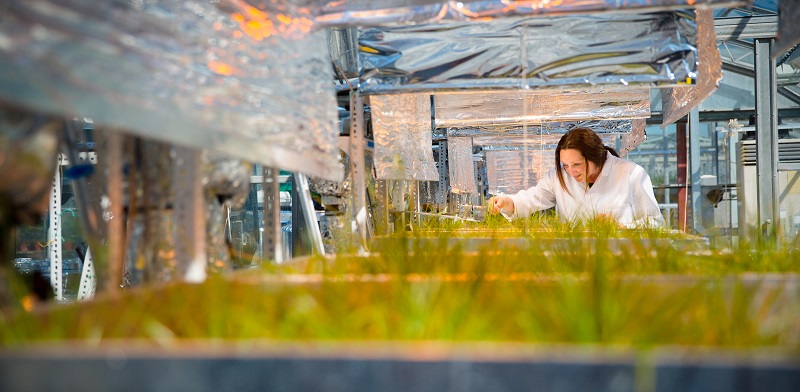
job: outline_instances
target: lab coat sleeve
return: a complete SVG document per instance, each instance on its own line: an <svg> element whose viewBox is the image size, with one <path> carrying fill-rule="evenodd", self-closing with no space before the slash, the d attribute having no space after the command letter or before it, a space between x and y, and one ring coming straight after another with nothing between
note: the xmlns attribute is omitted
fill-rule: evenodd
<svg viewBox="0 0 800 392"><path fill-rule="evenodd" d="M632 227L662 227L666 224L654 195L651 179L647 173L642 167L637 165L631 173L631 192L634 221L625 226Z"/></svg>
<svg viewBox="0 0 800 392"><path fill-rule="evenodd" d="M542 177L536 185L526 190L520 190L517 194L508 196L513 200L515 208L513 213L502 213L509 220L528 216L534 212L544 210L556 206L555 188L557 184L557 180L554 181L555 175L555 171L550 171Z"/></svg>

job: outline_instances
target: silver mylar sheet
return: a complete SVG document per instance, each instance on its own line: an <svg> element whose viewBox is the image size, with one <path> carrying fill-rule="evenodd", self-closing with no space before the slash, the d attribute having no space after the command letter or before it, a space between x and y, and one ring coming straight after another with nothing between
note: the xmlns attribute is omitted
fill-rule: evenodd
<svg viewBox="0 0 800 392"><path fill-rule="evenodd" d="M378 95L370 97L373 135L375 140L375 166L377 179L431 181L438 181L438 173L432 151L431 106L429 94L398 94L396 95Z"/></svg>
<svg viewBox="0 0 800 392"><path fill-rule="evenodd" d="M472 137L448 137L447 141L448 159L448 174L450 178L450 191L457 194L468 193L476 193L477 189L476 180L474 172L473 151Z"/></svg>
<svg viewBox="0 0 800 392"><path fill-rule="evenodd" d="M634 120L585 120L587 121L565 122L551 122L527 125L520 127L493 127L471 128L451 128L447 129L447 135L455 137L462 136L492 136L507 135L522 136L527 135L532 138L541 135L561 135L565 133L569 130L576 127L584 127L592 129L595 133L602 134L608 133L625 134L631 133L633 129L632 125Z"/></svg>
<svg viewBox="0 0 800 392"><path fill-rule="evenodd" d="M555 148L562 135L550 135L549 139L537 145L532 145L522 138L507 138L503 140L496 139L492 141L486 140L479 141L477 137L472 141L477 145L482 142L486 161L488 191L492 194L512 194L535 185L541 176L555 167ZM616 134L600 135L605 145L614 147L617 138ZM524 176L528 175L527 182Z"/></svg>
<svg viewBox="0 0 800 392"><path fill-rule="evenodd" d="M453 92L434 93L435 123L438 128L478 128L517 127L527 124L539 124L545 121L556 122L619 119L646 118L650 117L650 93L648 88L620 88L590 89L577 90L526 90L504 91Z"/></svg>
<svg viewBox="0 0 800 392"><path fill-rule="evenodd" d="M482 146L484 150L508 150L531 149L537 150L548 149L555 149L563 134L537 135L531 135L527 137L520 135L515 135L502 134L495 136L481 136L473 137L473 144L476 146ZM615 146L618 135L614 133L608 134L600 134L598 135L604 145L612 147Z"/></svg>
<svg viewBox="0 0 800 392"><path fill-rule="evenodd" d="M714 19L713 10L709 8L696 9L697 17L698 79L697 84L689 86L664 88L662 92L662 106L663 118L662 127L672 124L688 114L691 110L713 94L722 78L721 59L716 43L716 35L714 29Z"/></svg>
<svg viewBox="0 0 800 392"><path fill-rule="evenodd" d="M693 13L677 12L660 12L648 14L621 13L528 18L508 18L483 22L458 22L442 24L365 28L359 30L360 92L372 94L406 91L473 89L584 88L598 86L672 86L694 83L696 76L695 22Z"/></svg>
<svg viewBox="0 0 800 392"><path fill-rule="evenodd" d="M646 127L646 119L636 119L632 121L633 131L629 134L620 135L620 151L618 151L621 157L626 155L626 154L634 149L644 141L646 140L646 135L645 131Z"/></svg>
<svg viewBox="0 0 800 392"><path fill-rule="evenodd" d="M431 23L435 22L481 20L511 16L542 15L628 10L648 11L689 8L702 4L718 6L742 4L746 1L716 0L626 0L622 1L612 0L574 0L552 1L545 0L525 1L492 0L478 1L463 0L459 1L429 0L306 0L314 9L315 23L328 26L337 25L378 25L394 23Z"/></svg>
<svg viewBox="0 0 800 392"><path fill-rule="evenodd" d="M340 181L343 171L338 163L335 149L337 112L332 80L333 74L328 56L324 30L314 31L309 10L295 6L291 1L185 0L110 1L80 0L2 1L2 21L0 28L0 98L36 111L66 116L90 117L99 125L187 147L212 149L239 158Z"/></svg>

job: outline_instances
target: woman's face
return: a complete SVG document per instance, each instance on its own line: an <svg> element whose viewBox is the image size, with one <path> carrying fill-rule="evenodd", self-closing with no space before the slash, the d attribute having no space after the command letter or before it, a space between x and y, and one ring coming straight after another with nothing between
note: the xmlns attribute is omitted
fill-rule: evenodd
<svg viewBox="0 0 800 392"><path fill-rule="evenodd" d="M577 181L580 182L585 182L588 172L589 182L593 183L599 173L597 173L597 167L594 163L587 160L584 157L578 150L572 149L564 149L560 151L560 161L563 169Z"/></svg>

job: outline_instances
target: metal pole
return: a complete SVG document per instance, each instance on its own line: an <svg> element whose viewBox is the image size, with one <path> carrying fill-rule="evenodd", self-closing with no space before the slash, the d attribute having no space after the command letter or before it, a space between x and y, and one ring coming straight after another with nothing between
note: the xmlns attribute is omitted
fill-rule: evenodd
<svg viewBox="0 0 800 392"><path fill-rule="evenodd" d="M757 183L758 195L758 224L761 228L760 235L774 240L779 226L779 210L777 168L778 162L777 117L776 105L777 94L775 78L775 60L770 57L770 51L775 40L770 39L754 39L755 94L756 138L757 156L756 160L758 179Z"/></svg>
<svg viewBox="0 0 800 392"><path fill-rule="evenodd" d="M702 208L701 166L700 143L700 131L699 108L695 107L690 112L688 117L689 127L689 135L690 139L689 143L690 155L691 182L692 218L692 226L694 231L704 235L706 231L703 225L702 212Z"/></svg>
<svg viewBox="0 0 800 392"><path fill-rule="evenodd" d="M201 160L201 151L183 147L176 147L175 172L175 200L173 209L174 217L175 255L178 266L178 270L184 281L196 283L203 282L206 278L206 219L202 189Z"/></svg>
<svg viewBox="0 0 800 392"><path fill-rule="evenodd" d="M685 232L688 231L686 202L687 198L687 188L686 190L687 178L686 127L686 123L676 123L676 130L677 176L677 183L683 186L678 191L678 198L677 202L678 206L678 229Z"/></svg>
<svg viewBox="0 0 800 392"><path fill-rule="evenodd" d="M96 289L96 276L91 253L91 248L87 248L86 253L84 257L83 266L79 286L79 290L77 298L78 301L90 300L94 297Z"/></svg>
<svg viewBox="0 0 800 392"><path fill-rule="evenodd" d="M62 272L62 246L61 239L62 235L61 228L61 188L62 184L61 173L61 166L65 164L66 159L63 154L59 154L58 161L53 181L53 186L51 191L50 204L48 239L47 245L49 253L50 263L50 282L54 290L56 300L63 300Z"/></svg>
<svg viewBox="0 0 800 392"><path fill-rule="evenodd" d="M351 91L350 96L351 123L350 134L350 166L352 178L353 190L353 211L360 239L361 252L366 249L366 235L367 231L366 222L367 215L366 208L365 160L364 141L364 102L363 97L359 95L357 91Z"/></svg>
<svg viewBox="0 0 800 392"><path fill-rule="evenodd" d="M325 255L324 246L319 225L314 208L307 179L305 175L298 173L295 176L295 183L294 185L298 187L298 195L304 217L308 226L309 235L311 238L312 249L318 254Z"/></svg>
<svg viewBox="0 0 800 392"><path fill-rule="evenodd" d="M282 235L280 217L280 198L279 169L274 168L262 167L262 183L263 227L261 231L262 236L266 233L266 239L265 247L262 239L262 247L266 252L265 257L275 261L275 263L281 263L283 259L281 240Z"/></svg>

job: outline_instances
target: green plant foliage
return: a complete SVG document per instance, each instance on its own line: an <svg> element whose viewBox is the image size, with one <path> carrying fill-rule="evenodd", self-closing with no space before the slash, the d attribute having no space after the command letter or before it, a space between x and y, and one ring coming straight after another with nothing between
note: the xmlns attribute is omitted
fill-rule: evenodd
<svg viewBox="0 0 800 392"><path fill-rule="evenodd" d="M664 230L620 228L610 221L558 222L545 215L527 221L509 222L492 218L483 223L425 220L413 230L372 240L369 254L340 254L328 257L316 256L212 278L200 285L177 284L133 289L116 296L102 296L89 303L50 305L33 310L9 309L0 322L0 345L10 346L39 341L77 340L91 342L119 339L144 339L164 344L196 339L508 341L550 343L596 343L648 347L660 345L691 345L737 347L777 347L800 351L800 287L797 283L800 255L796 249L744 246L736 249L713 249L700 239Z"/></svg>
<svg viewBox="0 0 800 392"><path fill-rule="evenodd" d="M100 298L92 302L54 307L43 312L22 312L1 325L0 342L6 346L33 341L143 339L167 344L189 339L374 340L515 341L574 343L610 343L642 347L670 344L737 347L774 346L798 349L797 333L798 319L797 288L788 283L779 284L768 280L688 279L676 282L610 278L604 275L602 263L596 263L597 273L589 277L563 276L544 280L489 280L477 275L460 281L421 276L372 281L319 280L301 284L277 281L250 282L213 279L201 285L176 285L128 292L121 296Z"/></svg>

